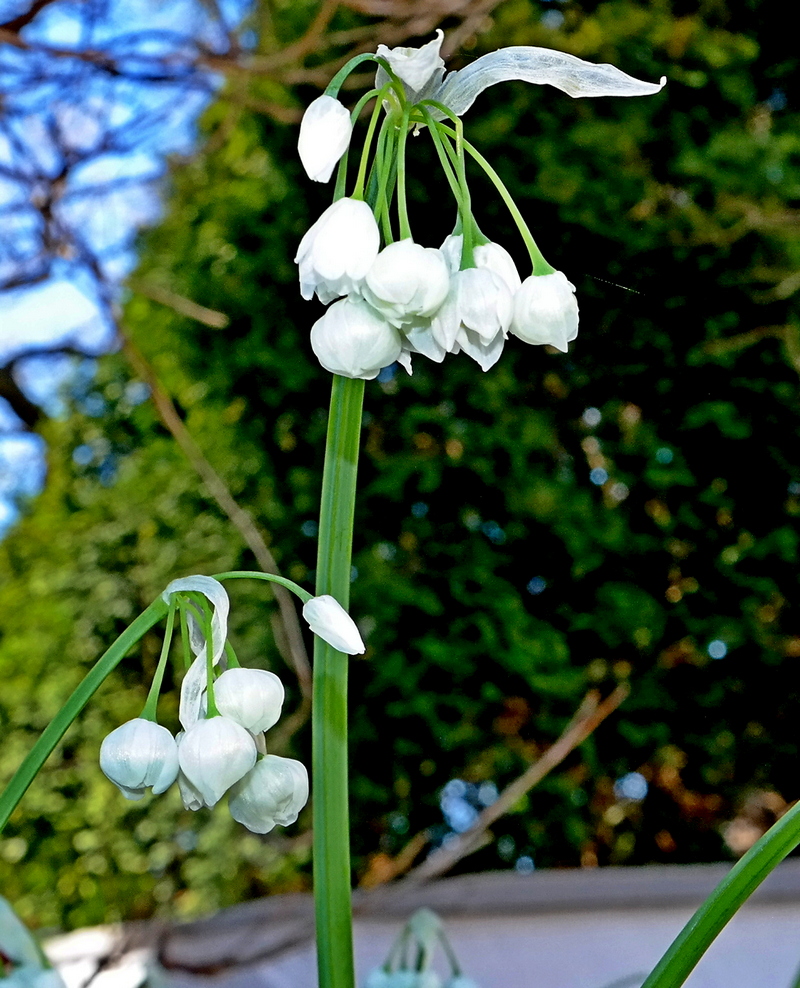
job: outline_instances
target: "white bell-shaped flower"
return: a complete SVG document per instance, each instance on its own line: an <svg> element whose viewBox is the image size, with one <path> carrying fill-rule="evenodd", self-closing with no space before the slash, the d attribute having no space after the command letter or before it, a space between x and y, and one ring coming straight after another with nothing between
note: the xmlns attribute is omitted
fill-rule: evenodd
<svg viewBox="0 0 800 988"><path fill-rule="evenodd" d="M184 733L178 746L180 768L189 783L200 796L206 806L213 807L227 790L249 772L255 763L257 755L255 740L247 730L230 718L223 716L215 716L208 719L198 721Z"/></svg>
<svg viewBox="0 0 800 988"><path fill-rule="evenodd" d="M328 207L302 238L295 259L298 265L302 297L310 300L315 292L324 304L338 297L360 289L366 275L378 254L380 243L379 230L371 209L364 201L348 198L341 198Z"/></svg>
<svg viewBox="0 0 800 988"><path fill-rule="evenodd" d="M232 788L229 797L229 808L234 819L255 833L264 834L270 832L276 825L287 826L295 822L300 811L307 803L309 792L308 772L298 760L268 754L257 762L254 768Z"/></svg>
<svg viewBox="0 0 800 988"><path fill-rule="evenodd" d="M426 319L433 315L445 300L449 287L449 274L447 264L441 251L434 248L426 248L415 243L409 238L388 245L381 251L367 274L363 292L365 298L394 326L402 328L420 319Z"/></svg>
<svg viewBox="0 0 800 988"><path fill-rule="evenodd" d="M513 317L510 332L525 342L533 344L549 344L564 352L568 351L568 343L575 339L578 333L578 308L574 287L561 271L546 275L533 275L526 279L515 296Z"/></svg>
<svg viewBox="0 0 800 988"><path fill-rule="evenodd" d="M280 679L273 673L266 670L247 668L231 668L222 673L214 684L214 697L219 713L235 721L252 734L260 734L275 725L280 717L285 691Z"/></svg>
<svg viewBox="0 0 800 988"><path fill-rule="evenodd" d="M492 242L474 246L473 253L475 266L479 268L487 268L502 277L513 294L518 290L521 284L521 279L513 259L507 250L500 244ZM451 234L445 239L441 249L446 258L451 273L455 274L461 267L461 258L463 246L463 236L459 234Z"/></svg>
<svg viewBox="0 0 800 988"><path fill-rule="evenodd" d="M330 595L321 595L311 599L303 606L302 613L313 633L341 652L348 654L362 654L366 649L355 622L334 597Z"/></svg>
<svg viewBox="0 0 800 988"><path fill-rule="evenodd" d="M328 182L336 165L349 146L353 128L349 111L339 100L327 95L322 95L313 101L306 110L301 121L298 143L298 153L307 174L313 181Z"/></svg>
<svg viewBox="0 0 800 988"><path fill-rule="evenodd" d="M314 325L311 332L311 346L322 366L330 372L349 378L374 379L383 367L390 365L399 358L402 349L400 333L366 302L357 296L351 296L333 304Z"/></svg>
<svg viewBox="0 0 800 988"><path fill-rule="evenodd" d="M489 268L469 268L456 272L451 281L451 289L447 299L431 321L431 332L435 340L448 352L455 353L462 351L477 361L485 372L500 358L513 312L513 296L505 280Z"/></svg>
<svg viewBox="0 0 800 988"><path fill-rule="evenodd" d="M140 800L148 787L152 787L154 795L162 793L176 780L179 765L177 744L171 733L165 728L152 721L136 717L115 729L102 742L99 756L101 771L118 787L125 797L131 800Z"/></svg>

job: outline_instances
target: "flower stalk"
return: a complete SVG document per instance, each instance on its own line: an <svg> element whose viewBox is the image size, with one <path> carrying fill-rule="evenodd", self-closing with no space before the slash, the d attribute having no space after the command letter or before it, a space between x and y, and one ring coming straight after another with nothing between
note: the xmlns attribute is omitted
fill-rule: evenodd
<svg viewBox="0 0 800 988"><path fill-rule="evenodd" d="M348 790L347 701L348 657L316 636L314 651L312 725L312 774L314 821L314 876L319 988L354 988L352 933ZM354 508L364 386L364 380L333 376L321 500L316 595L331 594L346 609L349 602Z"/></svg>

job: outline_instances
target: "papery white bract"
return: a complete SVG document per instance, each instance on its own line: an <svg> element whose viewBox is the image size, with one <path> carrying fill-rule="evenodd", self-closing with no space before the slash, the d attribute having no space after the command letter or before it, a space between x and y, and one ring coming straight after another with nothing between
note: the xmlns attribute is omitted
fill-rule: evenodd
<svg viewBox="0 0 800 988"><path fill-rule="evenodd" d="M245 668L231 668L221 674L214 684L214 698L219 713L235 721L252 734L258 734L269 729L279 720L285 695L284 688L278 676L268 670Z"/></svg>
<svg viewBox="0 0 800 988"><path fill-rule="evenodd" d="M180 723L187 731L200 717L202 696L207 684L207 646L204 630L190 610L188 617L191 647L195 660L185 675L181 687L179 714ZM169 604L172 593L195 592L203 594L214 608L211 621L212 655L213 663L217 665L223 653L227 636L227 624L229 612L229 599L225 590L220 582L211 577L199 575L173 580L162 593L162 598Z"/></svg>
<svg viewBox="0 0 800 988"><path fill-rule="evenodd" d="M311 346L320 363L326 370L345 377L372 380L377 376L381 369L397 360L401 352L401 338L399 332L366 302L358 296L351 296L333 304L314 325L311 332Z"/></svg>
<svg viewBox="0 0 800 988"><path fill-rule="evenodd" d="M576 338L578 331L578 308L574 287L561 271L547 275L531 276L524 281L514 300L514 312L510 332L525 342L533 344L550 344L565 353L568 349L567 344Z"/></svg>
<svg viewBox="0 0 800 988"><path fill-rule="evenodd" d="M232 788L229 797L229 808L233 818L255 833L264 834L270 832L276 825L287 826L295 822L301 810L308 802L309 786L307 770L298 760L268 754L257 762L255 766Z"/></svg>
<svg viewBox="0 0 800 988"><path fill-rule="evenodd" d="M328 182L336 165L348 147L352 133L352 125L349 111L339 100L327 95L322 95L309 104L302 118L298 143L298 153L307 174L313 181Z"/></svg>
<svg viewBox="0 0 800 988"><path fill-rule="evenodd" d="M183 734L179 741L178 752L180 768L193 788L200 794L206 806L214 806L226 791L243 777L255 764L257 753L254 739L241 725L224 716L216 716L205 720L199 720Z"/></svg>
<svg viewBox="0 0 800 988"><path fill-rule="evenodd" d="M303 606L302 614L313 632L336 649L346 654L362 654L365 650L365 646L354 621L334 597L330 595L321 595L311 599Z"/></svg>
<svg viewBox="0 0 800 988"><path fill-rule="evenodd" d="M478 58L461 70L449 73L428 97L446 105L456 116L462 116L472 105L478 95L491 86L506 81L517 80L540 85L551 85L574 97L627 96L655 95L667 83L664 76L657 85L636 79L612 65L591 63L570 54L550 49L528 46L512 46L495 51ZM442 120L441 111L432 110L434 116Z"/></svg>
<svg viewBox="0 0 800 988"><path fill-rule="evenodd" d="M127 799L138 800L142 798L147 788L151 787L154 794L161 794L172 785L178 774L178 751L176 741L167 729L147 719L135 718L117 728L105 737L101 745L99 758L101 770L120 790Z"/></svg>
<svg viewBox="0 0 800 988"><path fill-rule="evenodd" d="M408 238L388 245L380 252L367 274L363 290L364 296L390 323L399 328L412 324L417 320L431 317L446 299L449 286L449 275L446 261L441 251L434 248L424 248Z"/></svg>
<svg viewBox="0 0 800 988"><path fill-rule="evenodd" d="M298 265L302 297L310 300L315 292L323 303L358 290L378 253L380 245L380 234L372 211L366 202L350 198L341 198L328 207L302 238L295 259Z"/></svg>

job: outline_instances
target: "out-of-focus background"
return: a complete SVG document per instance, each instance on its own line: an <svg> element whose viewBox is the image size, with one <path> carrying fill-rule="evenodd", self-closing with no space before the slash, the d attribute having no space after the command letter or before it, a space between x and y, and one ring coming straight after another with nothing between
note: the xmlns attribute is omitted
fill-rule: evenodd
<svg viewBox="0 0 800 988"><path fill-rule="evenodd" d="M369 648L351 663L354 882L373 887L457 836L558 737L588 692L630 687L629 697L554 771L494 824L480 850L453 864L456 872L566 867L729 860L742 853L797 795L800 634L798 607L800 191L797 43L776 0L564 0L343 0L339 2L187 0L4 0L0 4L0 589L0 782L5 782L76 683L115 636L175 576L278 564L287 576L311 586L329 377L314 361L307 336L322 307L300 299L292 259L302 233L329 202L330 189L308 182L294 153L300 113L348 56L380 44L422 44L441 25L452 69L506 44L552 47L669 85L653 98L574 100L551 88L508 83L485 92L465 117L466 132L508 183L547 258L577 286L582 331L567 356L513 340L488 374L462 355L439 366L418 358L411 378L391 367L368 386L351 604ZM110 678L37 779L0 840L0 888L32 925L67 928L125 918L196 915L246 898L310 887L310 815L263 838L244 832L224 810L184 812L176 791L135 804L123 800L96 768L101 737L140 712L161 642L154 631ZM242 662L273 668L287 684L287 716L268 741L273 752L309 759L307 670L295 627L277 619L262 586L232 585L232 639ZM418 242L438 246L455 219L426 135L410 141L411 222ZM491 184L474 171L473 198L481 228L525 265L524 248ZM171 682L161 704L162 722L176 726L177 692ZM342 95L353 102L370 80L364 73Z"/></svg>

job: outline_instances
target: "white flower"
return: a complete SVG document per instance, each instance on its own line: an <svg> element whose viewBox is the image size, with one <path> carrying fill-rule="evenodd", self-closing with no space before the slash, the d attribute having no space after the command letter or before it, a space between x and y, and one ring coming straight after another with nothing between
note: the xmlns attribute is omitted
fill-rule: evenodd
<svg viewBox="0 0 800 988"><path fill-rule="evenodd" d="M434 248L425 248L408 238L388 245L380 252L367 274L363 295L392 325L402 328L420 319L426 319L434 314L446 298L449 286L449 277L447 264L441 251Z"/></svg>
<svg viewBox="0 0 800 988"><path fill-rule="evenodd" d="M568 349L567 344L576 338L578 331L578 306L574 294L575 288L561 271L549 275L531 276L524 281L514 300L514 312L510 332L525 342L535 344L550 344L565 353Z"/></svg>
<svg viewBox="0 0 800 988"><path fill-rule="evenodd" d="M205 720L199 720L187 730L180 739L178 750L180 768L193 789L202 799L206 806L213 807L227 790L249 772L255 763L257 754L255 741L245 728L226 716L215 716Z"/></svg>
<svg viewBox="0 0 800 988"><path fill-rule="evenodd" d="M392 984L393 974L387 971L382 967L378 967L369 972L362 988L391 988Z"/></svg>
<svg viewBox="0 0 800 988"><path fill-rule="evenodd" d="M279 719L285 694L281 681L274 673L261 669L231 668L221 674L214 684L214 696L218 711L224 716L234 720L252 734L258 734L271 728Z"/></svg>
<svg viewBox="0 0 800 988"><path fill-rule="evenodd" d="M348 654L362 654L366 649L354 621L334 597L327 595L321 595L311 599L303 606L302 613L313 633L341 652Z"/></svg>
<svg viewBox="0 0 800 988"><path fill-rule="evenodd" d="M319 182L328 182L335 166L349 146L352 133L352 125L349 111L339 100L327 95L322 95L313 101L306 110L301 121L298 143L298 154L309 178Z"/></svg>
<svg viewBox="0 0 800 988"><path fill-rule="evenodd" d="M445 984L443 988L479 988L478 984L473 980L462 975L452 976Z"/></svg>
<svg viewBox="0 0 800 988"><path fill-rule="evenodd" d="M190 611L188 618L191 647L195 660L185 675L181 687L179 717L182 726L187 730L197 721L201 714L202 695L207 685L207 649L204 630ZM212 651L213 664L217 665L223 653L227 634L227 622L229 611L229 600L223 585L211 577L197 575L172 581L161 595L168 604L173 593L187 591L202 593L214 608L211 623Z"/></svg>
<svg viewBox="0 0 800 988"><path fill-rule="evenodd" d="M311 332L311 346L322 366L332 373L350 378L375 379L382 368L397 360L401 352L401 338L397 329L391 325L366 302L357 296L351 296L333 304L314 325Z"/></svg>
<svg viewBox="0 0 800 988"><path fill-rule="evenodd" d="M380 243L380 234L372 211L366 202L345 197L334 202L309 229L301 240L295 259L298 265L302 297L310 300L315 292L324 304L338 297L359 290L368 271L378 254Z"/></svg>
<svg viewBox="0 0 800 988"><path fill-rule="evenodd" d="M100 766L105 775L117 786L127 799L140 800L149 786L155 794L162 793L172 785L178 774L178 748L175 740L168 730L152 721L141 718L135 718L118 727L103 740L100 750Z"/></svg>
<svg viewBox="0 0 800 988"><path fill-rule="evenodd" d="M478 245L473 248L474 265L479 268L487 268L500 276L506 283L513 295L521 286L521 280L514 261L508 251L502 245L492 242ZM463 235L448 235L441 249L447 260L451 274L455 274L461 267L461 257L463 245Z"/></svg>
<svg viewBox="0 0 800 988"><path fill-rule="evenodd" d="M408 47L398 47L391 49L380 43L375 54L386 59L392 70L402 81L408 97L413 103L426 97L439 87L444 73L444 62L439 54L444 36L442 31L438 29L436 39L418 48ZM383 67L379 67L376 76L376 87L381 88L390 79Z"/></svg>
<svg viewBox="0 0 800 988"><path fill-rule="evenodd" d="M489 268L469 268L456 272L452 279L450 292L446 301L431 321L431 333L436 342L447 352L457 353L462 350L478 362L485 372L500 358L513 312L513 296L504 279Z"/></svg>
<svg viewBox="0 0 800 988"><path fill-rule="evenodd" d="M306 805L309 793L308 773L300 761L273 755L265 755L232 789L229 796L229 806L232 817L254 833L265 834L272 830L275 825L287 826L295 822L301 809Z"/></svg>

